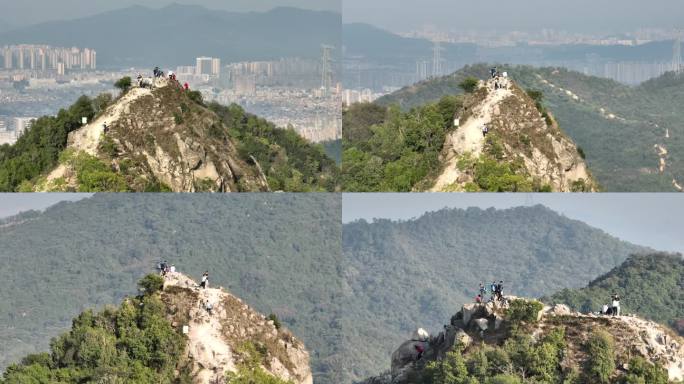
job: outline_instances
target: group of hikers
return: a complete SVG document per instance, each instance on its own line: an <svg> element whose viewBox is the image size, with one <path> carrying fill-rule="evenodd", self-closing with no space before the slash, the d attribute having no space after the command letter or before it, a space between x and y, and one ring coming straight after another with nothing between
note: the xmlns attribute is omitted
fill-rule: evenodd
<svg viewBox="0 0 684 384"><path fill-rule="evenodd" d="M610 316L620 316L620 296L616 293L611 295L610 305L606 304L602 307L600 314Z"/></svg>
<svg viewBox="0 0 684 384"><path fill-rule="evenodd" d="M158 263L157 268L161 276L164 277L168 276L171 273L176 273L176 268L174 264L170 264L165 260ZM201 277L200 283L196 288L207 289L209 284L209 274L206 270ZM200 300L200 307L206 310L211 317L213 309L213 304L208 300Z"/></svg>
<svg viewBox="0 0 684 384"><path fill-rule="evenodd" d="M501 89L505 89L507 88L507 84L503 79L507 77L507 72L502 73L498 71L497 67L492 67L490 70L491 78L495 80L494 83L494 89L496 90Z"/></svg>
<svg viewBox="0 0 684 384"><path fill-rule="evenodd" d="M160 275L163 277L167 276L168 273L174 273L176 272L176 268L174 264L170 264L165 260L160 262L158 266L158 270L160 271Z"/></svg>
<svg viewBox="0 0 684 384"><path fill-rule="evenodd" d="M182 87L178 81L176 75L173 71L169 71L168 76L169 81L184 90L187 91L189 90L189 85L186 81ZM141 88L147 87L152 88L154 84L154 81L145 78L139 73L137 77L138 86ZM164 72L158 66L153 69L153 76L155 80L166 77Z"/></svg>
<svg viewBox="0 0 684 384"><path fill-rule="evenodd" d="M489 302L505 302L504 291L504 283L502 279L498 284L494 280L489 287L489 291L491 294ZM475 302L479 304L483 303L488 293L487 287L483 283L479 283L479 293L475 298Z"/></svg>

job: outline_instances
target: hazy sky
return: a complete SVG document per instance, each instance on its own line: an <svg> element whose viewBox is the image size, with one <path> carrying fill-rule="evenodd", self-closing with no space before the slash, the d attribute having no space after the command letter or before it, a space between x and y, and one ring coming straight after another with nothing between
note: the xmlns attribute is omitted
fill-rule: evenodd
<svg viewBox="0 0 684 384"><path fill-rule="evenodd" d="M496 30L516 30L551 28L558 30L583 31L627 31L649 26L676 28L684 28L684 3L680 0L573 0L569 1L551 0L491 0L485 1L463 0L343 0L343 18L345 22L364 22L397 32L413 30L430 25L442 30Z"/></svg>
<svg viewBox="0 0 684 384"><path fill-rule="evenodd" d="M483 208L495 207L500 209L533 204L542 204L570 218L580 220L621 239L663 251L684 252L684 194L516 194L424 194L343 194L343 223L362 218L370 221L374 218L407 219L419 216L426 212L439 210L445 207L464 208L473 206Z"/></svg>
<svg viewBox="0 0 684 384"><path fill-rule="evenodd" d="M0 218L11 216L23 211L34 210L42 210L61 201L74 201L82 199L92 195L87 193L73 194L75 193L2 193L0 196Z"/></svg>
<svg viewBox="0 0 684 384"><path fill-rule="evenodd" d="M110 10L118 9L134 5L140 5L157 8L172 4L174 0L0 0L0 22L4 21L22 25L58 19L72 19L95 14ZM341 0L179 0L175 3L201 5L211 9L219 9L238 12L253 11L264 11L279 6L291 6L308 9L341 11Z"/></svg>

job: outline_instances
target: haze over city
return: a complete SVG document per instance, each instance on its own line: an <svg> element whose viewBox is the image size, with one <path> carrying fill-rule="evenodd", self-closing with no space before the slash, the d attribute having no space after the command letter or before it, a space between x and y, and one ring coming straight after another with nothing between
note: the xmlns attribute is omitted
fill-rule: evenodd
<svg viewBox="0 0 684 384"><path fill-rule="evenodd" d="M581 0L569 2L551 2L544 0L527 0L509 1L499 0L483 2L455 0L402 1L400 6L394 0L344 0L343 5L343 19L345 23L359 22L368 23L397 33L406 32L427 27L442 31L457 30L495 30L503 32L513 30L532 30L551 29L585 33L617 33L633 31L640 28L681 28L684 15L684 8L679 0L656 0L646 3L638 0L607 0L603 1Z"/></svg>

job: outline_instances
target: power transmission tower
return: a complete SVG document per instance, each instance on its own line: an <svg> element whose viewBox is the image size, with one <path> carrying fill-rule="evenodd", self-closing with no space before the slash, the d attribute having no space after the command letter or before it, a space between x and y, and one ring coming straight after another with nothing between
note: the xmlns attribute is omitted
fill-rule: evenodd
<svg viewBox="0 0 684 384"><path fill-rule="evenodd" d="M322 45L322 77L321 86L326 96L329 95L333 85L333 65L332 52L334 47L327 45Z"/></svg>
<svg viewBox="0 0 684 384"><path fill-rule="evenodd" d="M673 49L673 58L672 65L674 73L677 75L681 74L682 57L681 52L681 34L682 33L678 32L674 42Z"/></svg>
<svg viewBox="0 0 684 384"><path fill-rule="evenodd" d="M433 60L432 77L439 77L442 73L442 63L441 52L445 49L441 46L439 41L435 41L433 47Z"/></svg>

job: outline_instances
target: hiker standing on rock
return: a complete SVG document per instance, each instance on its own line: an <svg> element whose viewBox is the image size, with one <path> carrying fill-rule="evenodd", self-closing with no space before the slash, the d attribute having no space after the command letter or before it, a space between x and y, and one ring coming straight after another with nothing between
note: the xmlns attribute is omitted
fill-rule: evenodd
<svg viewBox="0 0 684 384"><path fill-rule="evenodd" d="M106 120L103 124L103 131L104 135L107 135L109 129L107 125L107 124Z"/></svg>
<svg viewBox="0 0 684 384"><path fill-rule="evenodd" d="M480 297L484 298L486 296L487 292L486 287L484 286L482 282L479 285L479 289Z"/></svg>
<svg viewBox="0 0 684 384"><path fill-rule="evenodd" d="M483 125L482 129L483 137L485 137L485 139L489 131L488 125L487 127L486 123L485 125Z"/></svg>
<svg viewBox="0 0 684 384"><path fill-rule="evenodd" d="M206 271L202 276L201 280L200 285L201 288L206 289L208 288L208 271Z"/></svg>
<svg viewBox="0 0 684 384"><path fill-rule="evenodd" d="M611 298L612 302L612 315L615 316L620 316L620 298L618 294L614 293Z"/></svg>

